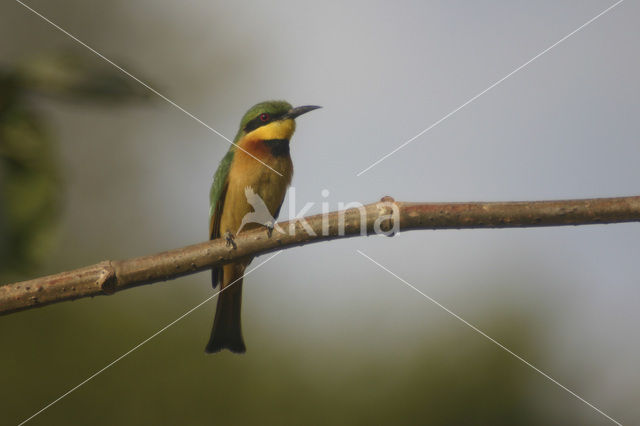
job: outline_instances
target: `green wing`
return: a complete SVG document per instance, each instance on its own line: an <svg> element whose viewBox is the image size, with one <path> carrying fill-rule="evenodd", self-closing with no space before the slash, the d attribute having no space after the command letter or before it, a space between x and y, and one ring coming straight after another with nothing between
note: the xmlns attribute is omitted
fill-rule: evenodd
<svg viewBox="0 0 640 426"><path fill-rule="evenodd" d="M210 209L209 232L210 239L215 239L220 237L220 224L228 182L229 172L234 155L235 147L232 146L221 161L219 166L214 175L214 180L211 187L210 194ZM214 267L212 270L212 285L214 289L222 279L222 267Z"/></svg>
<svg viewBox="0 0 640 426"><path fill-rule="evenodd" d="M219 238L219 223L228 184L228 177L235 150L233 145L221 161L219 166L214 175L214 179L210 191L210 209L209 213L210 219L210 226L209 231L210 239Z"/></svg>

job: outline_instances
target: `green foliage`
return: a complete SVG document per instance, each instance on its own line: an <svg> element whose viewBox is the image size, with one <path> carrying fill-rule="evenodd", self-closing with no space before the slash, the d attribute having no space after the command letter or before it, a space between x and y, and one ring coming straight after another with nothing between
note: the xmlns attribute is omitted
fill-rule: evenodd
<svg viewBox="0 0 640 426"><path fill-rule="evenodd" d="M84 52L80 55L67 52L36 56L23 64L17 67L20 81L23 89L33 93L67 101L114 104L118 105L128 101L145 100L150 97L150 91L138 82L102 60Z"/></svg>
<svg viewBox="0 0 640 426"><path fill-rule="evenodd" d="M89 62L85 57L64 53L38 56L20 65L0 68L0 283L25 274L42 261L54 245L56 226L63 200L63 181L56 156L55 141L38 106L43 97L64 101L101 103L113 106L122 104L127 101L147 99L149 93L139 84L120 72L92 58Z"/></svg>
<svg viewBox="0 0 640 426"><path fill-rule="evenodd" d="M599 418L580 402L483 337L447 316L438 327L441 331L416 326L416 337L398 340L400 344L381 349L374 341L389 336L365 333L354 339L337 330L326 340L296 342L295 326L283 332L269 327L254 326L250 350L242 357L225 352L212 356L203 353L203 326L211 311L205 308L157 337L40 416L41 424L62 424L72 415L76 423L98 425L128 424L313 425L529 425L580 424L579 413ZM16 424L135 345L195 302L163 309L149 301L149 288L137 294L127 296L126 307L101 298L29 312L29 321L20 315L10 316L0 325L0 334L13 343L11 351L0 353L0 361L6 368L5 386L0 389L0 399L6 402L5 419ZM475 317L485 330L517 353L548 367L543 354L549 349L537 334L535 320L518 314L497 315L509 307L497 306ZM162 300L185 301L179 290L161 288ZM553 405L536 392L537 386L560 403ZM144 311L138 312L133 307L145 305Z"/></svg>

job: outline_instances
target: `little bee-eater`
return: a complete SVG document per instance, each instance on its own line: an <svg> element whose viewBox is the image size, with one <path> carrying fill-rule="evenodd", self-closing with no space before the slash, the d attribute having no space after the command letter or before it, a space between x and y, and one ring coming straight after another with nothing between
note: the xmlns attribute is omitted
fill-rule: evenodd
<svg viewBox="0 0 640 426"><path fill-rule="evenodd" d="M210 220L209 233L210 239L224 237L230 240L239 229L246 230L262 226L273 227L272 223L247 223L242 219L253 210L247 198L248 194L259 195L273 218L277 217L293 174L293 167L289 147L290 140L295 130L295 117L320 107L316 106L302 106L293 108L287 101L267 101L255 105L243 116L233 144L222 160L215 174L210 193ZM206 353L214 353L226 348L232 352L241 353L246 351L241 329L241 312L242 278L246 267L252 258L212 268L212 284L214 288L221 284L211 337L206 347Z"/></svg>

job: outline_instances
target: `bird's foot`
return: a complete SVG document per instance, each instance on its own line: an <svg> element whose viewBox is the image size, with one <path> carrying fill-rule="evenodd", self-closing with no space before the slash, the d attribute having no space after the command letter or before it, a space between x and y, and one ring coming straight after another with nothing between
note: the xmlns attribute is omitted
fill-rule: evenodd
<svg viewBox="0 0 640 426"><path fill-rule="evenodd" d="M233 235L230 231L226 231L224 234L225 242L226 240L226 245L227 247L232 246L234 250L235 248L236 250L237 246L234 240L234 236Z"/></svg>
<svg viewBox="0 0 640 426"><path fill-rule="evenodd" d="M265 228L266 226L268 238L271 238L274 228L274 224L270 221L269 221L264 224Z"/></svg>

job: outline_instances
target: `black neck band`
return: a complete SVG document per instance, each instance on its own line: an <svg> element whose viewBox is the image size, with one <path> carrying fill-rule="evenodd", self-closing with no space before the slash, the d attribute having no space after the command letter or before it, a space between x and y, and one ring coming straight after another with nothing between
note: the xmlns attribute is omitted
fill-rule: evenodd
<svg viewBox="0 0 640 426"><path fill-rule="evenodd" d="M290 152L289 145L289 139L270 139L263 141L267 146L270 150L271 154L275 157L288 156Z"/></svg>

